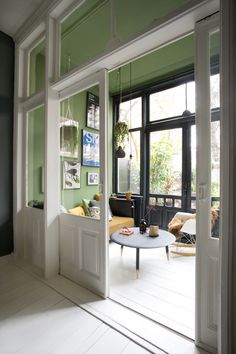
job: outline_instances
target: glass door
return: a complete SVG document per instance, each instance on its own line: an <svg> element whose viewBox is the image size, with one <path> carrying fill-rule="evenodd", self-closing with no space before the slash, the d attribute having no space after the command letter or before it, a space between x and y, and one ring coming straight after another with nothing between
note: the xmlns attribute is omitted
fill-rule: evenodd
<svg viewBox="0 0 236 354"><path fill-rule="evenodd" d="M213 237L212 230L216 215L216 210L211 209L212 204L217 202L219 208L219 198L220 186L219 182L220 164L220 120L214 120L212 112L217 105L219 108L219 83L220 75L215 75L211 76L215 60L219 60L220 41L219 24L219 16L217 14L196 24L196 70L195 74L196 80L196 129L197 145L196 150L197 154L196 169L197 216L196 229L197 248L196 249L196 266L197 270L196 285L196 342L204 348L212 352L217 350L218 305L219 293L219 238Z"/></svg>
<svg viewBox="0 0 236 354"><path fill-rule="evenodd" d="M107 154L107 83L106 72L105 70L79 83L72 94L68 95L68 91L61 92L62 99L60 113L60 149L61 171L61 204L60 227L60 273L70 279L89 288L104 297L107 297L107 281L108 207L107 185L108 181Z"/></svg>
<svg viewBox="0 0 236 354"><path fill-rule="evenodd" d="M150 132L149 155L150 166L149 179L149 194L151 205L152 203L152 198L155 199L156 205L167 207L176 207L181 208L182 202L182 132L182 128L171 129Z"/></svg>

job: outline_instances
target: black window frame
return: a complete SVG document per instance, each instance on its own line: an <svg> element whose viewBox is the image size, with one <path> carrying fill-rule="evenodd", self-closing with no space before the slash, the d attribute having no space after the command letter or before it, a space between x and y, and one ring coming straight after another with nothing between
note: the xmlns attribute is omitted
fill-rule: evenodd
<svg viewBox="0 0 236 354"><path fill-rule="evenodd" d="M139 89L130 91L124 92L121 99L119 95L113 96L113 125L117 122L119 115L119 103L127 101L139 97L142 99L142 127L130 129L130 131L135 131L140 130L140 194L143 198L145 207L148 207L148 200L150 196L147 175L148 177L150 169L149 162L149 140L150 132L160 130L175 128L182 128L182 149L183 153L182 166L182 181L181 208L176 208L176 211L181 210L192 212L196 211L191 206L194 197L192 196L191 185L191 176L192 172L191 165L191 126L195 124L195 112L189 115L175 116L153 121L149 121L150 103L150 95L154 93L162 91L184 84L194 81L194 72L192 67L191 69L186 71L181 74L175 75L158 82L151 85L140 87ZM118 165L117 160L114 155L114 143L113 145L113 180L112 182L113 190L119 197L125 194L118 191ZM211 75L219 73L219 58L216 56L211 62ZM212 110L212 121L220 120L220 109L218 108Z"/></svg>

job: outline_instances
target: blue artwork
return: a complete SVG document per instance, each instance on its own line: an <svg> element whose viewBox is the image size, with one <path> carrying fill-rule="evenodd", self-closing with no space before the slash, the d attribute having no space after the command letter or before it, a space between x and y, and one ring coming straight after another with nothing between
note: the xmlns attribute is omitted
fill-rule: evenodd
<svg viewBox="0 0 236 354"><path fill-rule="evenodd" d="M100 163L99 162L99 134L83 130L83 150L82 155L83 153L82 160L82 164L85 166L92 166L99 167Z"/></svg>

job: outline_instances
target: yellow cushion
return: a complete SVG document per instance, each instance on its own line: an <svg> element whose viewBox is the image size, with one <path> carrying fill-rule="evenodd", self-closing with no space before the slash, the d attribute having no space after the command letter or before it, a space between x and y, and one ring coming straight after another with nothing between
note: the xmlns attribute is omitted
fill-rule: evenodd
<svg viewBox="0 0 236 354"><path fill-rule="evenodd" d="M111 221L109 221L109 233L111 236L111 233L115 231L120 229L125 226L129 227L133 227L134 225L134 219L130 217L127 217L113 216Z"/></svg>
<svg viewBox="0 0 236 354"><path fill-rule="evenodd" d="M84 209L80 206L73 208L68 210L69 213L72 214L81 216L85 216L85 214Z"/></svg>

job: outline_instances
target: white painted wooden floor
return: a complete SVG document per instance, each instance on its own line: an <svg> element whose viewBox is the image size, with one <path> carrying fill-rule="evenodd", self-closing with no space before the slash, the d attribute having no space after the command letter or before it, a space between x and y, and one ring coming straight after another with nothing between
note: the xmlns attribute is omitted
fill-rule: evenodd
<svg viewBox="0 0 236 354"><path fill-rule="evenodd" d="M181 256L170 253L170 259L168 262L165 252L165 248L144 250L140 249L140 275L139 279L136 278L135 265L136 249L124 247L122 257L120 253L120 246L114 243L110 243L109 249L110 259L110 298L170 328L185 335L190 338L194 338L194 330L195 284L195 256Z"/></svg>
<svg viewBox="0 0 236 354"><path fill-rule="evenodd" d="M126 354L135 353L140 354L149 352L135 343L97 318L93 316L50 287L48 285L17 267L12 263L0 262L0 354L7 354L13 353L24 354L39 354L50 353L57 354L86 353L105 354L122 353Z"/></svg>
<svg viewBox="0 0 236 354"><path fill-rule="evenodd" d="M208 354L204 350L197 348L192 341L141 315L109 299L103 299L84 288L59 275L46 281L33 274L30 266L17 262L18 266L11 259L8 264L0 257L0 354L25 353L35 354L54 353L64 354L77 353L114 354L118 353L133 354L137 353L174 354Z"/></svg>

